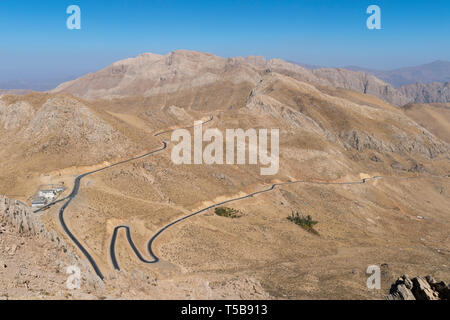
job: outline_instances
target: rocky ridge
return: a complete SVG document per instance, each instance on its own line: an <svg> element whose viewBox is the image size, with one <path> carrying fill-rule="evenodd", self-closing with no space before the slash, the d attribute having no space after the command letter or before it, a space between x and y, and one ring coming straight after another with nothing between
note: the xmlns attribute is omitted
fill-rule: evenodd
<svg viewBox="0 0 450 320"><path fill-rule="evenodd" d="M420 276L411 279L406 275L399 277L390 289L390 293L387 298L389 300L450 300L450 285L445 283L444 281L437 281L431 276L420 277Z"/></svg>
<svg viewBox="0 0 450 320"><path fill-rule="evenodd" d="M19 201L0 196L0 299L28 298L47 299L52 297L56 299L74 297L81 298L89 293L103 289L103 284L100 279L93 274L86 262L81 259L69 248L64 240L60 238L54 230L48 230L41 221L39 216L33 212L29 207ZM79 266L82 276L80 285L84 289L76 291L68 291L66 286L67 276L65 269L69 266Z"/></svg>
<svg viewBox="0 0 450 320"><path fill-rule="evenodd" d="M412 102L445 102L450 101L447 84L411 85L398 89L368 73L337 68L325 68L309 70L298 65L278 59L267 60L262 57L250 57L222 58L211 54L193 51L177 50L164 56L150 53L141 54L135 58L131 58L119 61L100 71L88 74L78 79L63 83L50 92L56 93L61 92L67 92L86 99L113 98L142 95L147 96L152 96L171 93L183 90L190 90L204 86L223 83L247 84L253 87L266 75L273 72L282 74L313 85L339 87L373 95L395 105L402 105Z"/></svg>
<svg viewBox="0 0 450 320"><path fill-rule="evenodd" d="M434 82L429 84L417 83L403 86L398 89L400 93L407 97L408 101L416 103L445 103L450 101L450 82L442 83L438 82Z"/></svg>

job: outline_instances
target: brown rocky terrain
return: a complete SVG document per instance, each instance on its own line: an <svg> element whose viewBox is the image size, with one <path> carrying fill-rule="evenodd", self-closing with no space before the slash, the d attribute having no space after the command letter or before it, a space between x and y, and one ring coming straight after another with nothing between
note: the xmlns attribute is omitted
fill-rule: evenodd
<svg viewBox="0 0 450 320"><path fill-rule="evenodd" d="M65 242L53 231L48 231L37 216L24 204L16 200L9 199L2 196L0 202L0 299L34 298L38 299L61 298L69 298L73 293L78 297L89 297L90 292L103 288L103 283L89 270L89 266L76 255L69 250ZM83 270L82 291L70 293L66 286L67 276L64 269L71 265L78 265Z"/></svg>
<svg viewBox="0 0 450 320"><path fill-rule="evenodd" d="M183 280L175 279L169 281L161 280L137 270L111 274L104 283L93 273L88 263L80 259L53 230L48 231L41 221L39 216L35 214L23 203L0 196L0 299L37 299L41 300L52 299L152 299L174 298L183 299L187 298L200 299L265 299L269 297L254 278L230 277L210 283L200 277L191 277ZM75 290L69 289L67 283L69 275L66 269L71 266L78 266L81 271L80 288Z"/></svg>
<svg viewBox="0 0 450 320"><path fill-rule="evenodd" d="M391 286L390 293L388 297L389 300L450 300L450 286L443 281L436 281L432 276L421 277L417 277L410 279L407 275L403 275Z"/></svg>
<svg viewBox="0 0 450 320"><path fill-rule="evenodd" d="M336 76L323 71L315 73L279 60L268 61L257 57L227 59L196 52L178 51L166 56L147 54L117 63L99 72L60 86L52 93L34 93L21 96L4 95L0 99L0 193L27 203L40 184L62 182L70 187L63 196L67 196L77 175L160 148L163 140L168 141L168 149L150 156L89 175L82 180L79 193L66 209L64 217L69 228L95 260L105 277L104 289L83 285L80 293L89 291L94 297L197 298L384 299L398 274L428 274L443 280L450 279L448 234L450 199L449 195L450 145L447 139L449 115L441 105L417 105L401 108L389 103L368 87L350 90L354 85L379 80L360 78L343 86L337 84L348 80L344 70ZM280 128L280 169L275 176L260 176L260 165L175 165L171 160L170 132L159 136L154 133L176 128L193 126L193 120L208 119L214 119L203 127L222 130L233 128ZM109 251L114 228L126 224L138 249L148 260L147 241L162 227L177 219L215 203L265 189L276 183L302 180L302 182L279 186L272 191L227 204L243 214L235 219L215 215L213 208L170 227L154 240L153 249L161 260L155 264L143 264L135 255L122 230L117 236L116 253L121 272L114 270ZM66 235L58 218L60 203L37 215L47 230L52 230L87 267L83 273L93 274L83 254ZM382 290L369 290L366 286L366 267L375 264L382 267ZM313 217L318 235L308 232L286 219L293 211ZM359 182L374 175L382 177L357 184L338 184L345 182ZM423 109L428 120L420 122ZM432 117L443 117L436 125ZM20 241L16 234L9 242ZM7 261L23 261L18 256Z"/></svg>
<svg viewBox="0 0 450 320"><path fill-rule="evenodd" d="M443 83L421 84L411 84L397 89L368 73L337 68L324 68L309 70L298 65L278 59L273 59L268 61L261 57L252 57L223 58L210 54L192 51L178 50L164 56L148 53L132 58L119 61L100 71L86 75L78 79L61 84L50 92L67 92L86 99L107 98L142 95L147 96L153 96L163 94L169 94L175 91L186 90L196 91L211 87L220 88L229 92L233 89L256 85L263 78L266 73L274 72L292 77L298 80L314 84L345 88L367 94L373 95L385 100L394 105L402 105L412 102L422 103L441 102L450 102L448 84Z"/></svg>
<svg viewBox="0 0 450 320"><path fill-rule="evenodd" d="M429 84L424 84L420 83L412 84L400 87L399 90L402 94L408 98L408 102L421 103L446 103L450 101L450 83L448 82L442 83L438 82L434 82Z"/></svg>
<svg viewBox="0 0 450 320"><path fill-rule="evenodd" d="M404 106L403 109L406 115L438 137L444 141L450 144L450 103L444 104L409 104Z"/></svg>

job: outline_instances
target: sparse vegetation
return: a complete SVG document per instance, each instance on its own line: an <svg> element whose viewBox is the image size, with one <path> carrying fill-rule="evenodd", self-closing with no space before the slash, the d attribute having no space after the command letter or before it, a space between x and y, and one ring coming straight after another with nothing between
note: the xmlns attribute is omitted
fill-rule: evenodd
<svg viewBox="0 0 450 320"><path fill-rule="evenodd" d="M311 216L307 215L306 217L301 215L297 212L293 212L290 214L292 215L287 217L288 220L298 225L307 231L314 234L318 235L318 233L314 228L314 227L318 222L313 220Z"/></svg>
<svg viewBox="0 0 450 320"><path fill-rule="evenodd" d="M219 208L215 208L215 214L224 217L235 218L239 218L243 215L242 211L236 209L225 207L217 207Z"/></svg>

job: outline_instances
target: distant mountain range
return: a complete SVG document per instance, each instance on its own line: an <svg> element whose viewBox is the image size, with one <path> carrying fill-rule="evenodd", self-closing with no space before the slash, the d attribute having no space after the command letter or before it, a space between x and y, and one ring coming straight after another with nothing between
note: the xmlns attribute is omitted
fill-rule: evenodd
<svg viewBox="0 0 450 320"><path fill-rule="evenodd" d="M399 87L410 84L421 83L428 84L434 82L450 82L450 61L435 61L430 63L417 66L401 68L387 71L374 70L353 66L348 66L344 68L353 71L360 71L371 74L395 87Z"/></svg>
<svg viewBox="0 0 450 320"><path fill-rule="evenodd" d="M440 60L417 66L393 69L394 70L378 70L355 66L346 66L342 68L348 70L358 72L360 71L372 75L397 88L406 85L419 83L428 84L435 82L450 82L450 61L445 61ZM312 70L325 68L321 66L294 62L292 62L305 68Z"/></svg>
<svg viewBox="0 0 450 320"><path fill-rule="evenodd" d="M20 95L28 93L33 90L21 89L0 89L0 95L5 94L9 94Z"/></svg>
<svg viewBox="0 0 450 320"><path fill-rule="evenodd" d="M45 91L55 87L52 92L69 92L84 98L107 98L140 95L148 96L158 92L162 94L180 87L196 87L200 83L213 83L214 79L225 78L236 84L247 82L255 85L265 73L273 71L290 76L305 82L326 86L339 87L373 95L398 106L404 105L411 102L420 103L450 102L450 61L437 61L419 66L382 71L350 66L343 68L322 68L318 66L289 62L278 59L267 60L261 57L233 58L222 58L211 54L182 50L163 55L147 53L134 58L119 61L104 69L67 82L61 81L53 81L54 87L48 82L36 82L34 88L32 83L23 83L19 86L10 85L4 86L0 85L0 93L11 93L11 89L30 89ZM22 90L14 93L24 93L28 90Z"/></svg>
<svg viewBox="0 0 450 320"><path fill-rule="evenodd" d="M74 75L57 77L46 77L45 75L41 78L34 77L31 79L9 79L7 80L3 77L0 81L0 90L15 90L38 91L46 91L54 88L63 82L69 81L82 75L83 74L78 74Z"/></svg>
<svg viewBox="0 0 450 320"><path fill-rule="evenodd" d="M387 71L372 70L353 66L346 67L347 70L358 71L373 75L396 88L404 95L414 102L422 103L441 102L450 102L450 61L435 61L430 63L417 66L401 68Z"/></svg>
<svg viewBox="0 0 450 320"><path fill-rule="evenodd" d="M450 101L450 61L442 61L438 60L427 64L384 71L371 69L355 66L348 66L341 68L326 68L316 65L312 65L300 63L294 63L315 73L329 73L333 70L346 70L373 76L392 86L395 91L405 99L401 99L389 97L381 97L390 102L399 105L406 101L418 103L430 103L437 102L444 103Z"/></svg>

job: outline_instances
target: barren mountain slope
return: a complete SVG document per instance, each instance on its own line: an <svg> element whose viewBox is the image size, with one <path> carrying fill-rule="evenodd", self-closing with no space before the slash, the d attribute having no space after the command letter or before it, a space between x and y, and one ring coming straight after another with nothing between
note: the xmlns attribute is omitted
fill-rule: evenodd
<svg viewBox="0 0 450 320"><path fill-rule="evenodd" d="M2 160L0 166L0 194L21 195L20 200L26 200L25 193L30 193L31 189L23 190L22 187L34 188L48 180L42 175L48 175L52 172L56 175L65 175L60 170L65 170L72 173L76 172L76 167L97 165L112 159L117 159L152 146L152 142L144 140L142 135L137 137L131 132L119 124L110 115L96 112L89 108L78 99L67 95L56 95L33 93L22 96L3 96L0 100L0 156Z"/></svg>
<svg viewBox="0 0 450 320"><path fill-rule="evenodd" d="M188 92L192 95L202 95L204 90L214 91L220 96L238 88L256 85L265 74L272 72L278 73L292 77L298 80L318 85L324 85L349 89L367 94L374 95L396 105L401 105L417 100L408 92L403 92L395 89L390 85L369 74L341 69L325 69L309 70L294 64L278 59L274 59L267 61L262 57L230 58L226 59L210 54L193 51L178 50L163 56L149 53L141 55L135 58L119 61L102 70L62 84L51 92L67 92L86 99L111 98L116 98L139 95L150 96L166 96L175 92ZM431 95L428 102L433 102Z"/></svg>
<svg viewBox="0 0 450 320"><path fill-rule="evenodd" d="M408 104L403 107L405 114L411 118L419 124L444 141L450 144L450 104Z"/></svg>
<svg viewBox="0 0 450 320"><path fill-rule="evenodd" d="M169 94L177 91L192 90L210 85L222 84L225 90L231 90L234 85L241 86L248 82L255 83L259 78L258 72L262 70L254 70L242 60L224 59L210 54L180 50L164 56L149 54L144 54L132 59L118 61L105 69L70 82L61 84L52 92L69 92L84 98L109 98L139 95L149 96L161 94Z"/></svg>
<svg viewBox="0 0 450 320"><path fill-rule="evenodd" d="M383 99L395 105L402 105L409 102L408 98L390 85L375 77L369 74L361 72L355 72L343 69L329 69L326 68L322 69L311 70L317 77L327 79L332 87L340 87L368 94L370 94Z"/></svg>
<svg viewBox="0 0 450 320"><path fill-rule="evenodd" d="M231 277L210 283L199 277L192 277L179 280L162 281L139 270L134 270L128 273L112 273L104 283L96 276L88 263L80 259L54 231L49 231L42 225L39 214L32 213L29 208L19 202L0 196L0 299L119 299L181 299L189 297L196 299L218 298L239 299L262 299L270 297L253 277ZM69 276L74 276L72 266L80 267L80 288L75 290L68 288L67 284L76 285L75 281L70 281Z"/></svg>
<svg viewBox="0 0 450 320"><path fill-rule="evenodd" d="M450 102L450 82L442 83L436 82L427 84L417 83L403 86L398 89L402 94L408 98L407 100L412 102L419 103L443 103Z"/></svg>

